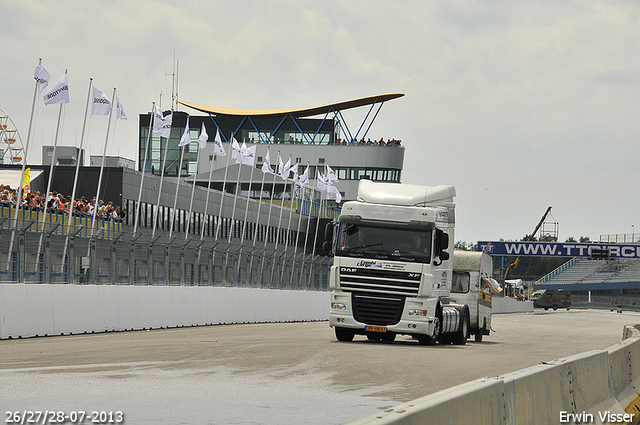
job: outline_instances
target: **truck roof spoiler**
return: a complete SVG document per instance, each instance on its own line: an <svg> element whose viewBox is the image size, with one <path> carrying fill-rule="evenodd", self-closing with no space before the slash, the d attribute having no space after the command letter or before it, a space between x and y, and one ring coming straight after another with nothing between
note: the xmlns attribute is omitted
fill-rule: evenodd
<svg viewBox="0 0 640 425"><path fill-rule="evenodd" d="M454 207L454 198L456 194L455 187L451 185L439 185L434 187L417 185L389 183L379 183L364 179L359 182L358 192L357 197L358 201L379 204L410 206L424 207L425 206L433 206Z"/></svg>

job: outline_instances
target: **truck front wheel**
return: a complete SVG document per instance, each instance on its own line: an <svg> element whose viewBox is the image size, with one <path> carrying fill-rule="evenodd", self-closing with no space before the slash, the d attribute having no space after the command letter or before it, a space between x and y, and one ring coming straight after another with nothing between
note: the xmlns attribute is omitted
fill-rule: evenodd
<svg viewBox="0 0 640 425"><path fill-rule="evenodd" d="M417 338L420 345L434 345L440 338L441 330L441 326L440 311L438 310L434 319L434 327L432 336L426 335L419 335Z"/></svg>
<svg viewBox="0 0 640 425"><path fill-rule="evenodd" d="M352 330L344 328L336 327L335 330L336 339L339 341L344 342L349 342L353 341L355 334L356 333Z"/></svg>

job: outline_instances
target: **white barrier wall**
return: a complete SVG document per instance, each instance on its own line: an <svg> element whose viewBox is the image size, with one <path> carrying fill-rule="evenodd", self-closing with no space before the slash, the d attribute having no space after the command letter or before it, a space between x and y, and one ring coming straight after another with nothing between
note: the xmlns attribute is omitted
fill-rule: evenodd
<svg viewBox="0 0 640 425"><path fill-rule="evenodd" d="M607 424L612 423L630 423L637 424L640 420L640 395L637 390L640 385L640 332L632 326L626 326L623 336L624 341L605 350L596 350L546 363L501 376L476 380L400 405L354 423L351 425L414 424L453 424L457 423L521 425L573 423Z"/></svg>
<svg viewBox="0 0 640 425"><path fill-rule="evenodd" d="M45 284L0 284L0 339L38 336L82 333L232 323L279 322L327 320L331 294L324 292L278 290L226 287L97 285Z"/></svg>
<svg viewBox="0 0 640 425"><path fill-rule="evenodd" d="M496 314L507 313L512 313L533 312L533 301L518 301L512 298L506 297L492 297L492 313Z"/></svg>

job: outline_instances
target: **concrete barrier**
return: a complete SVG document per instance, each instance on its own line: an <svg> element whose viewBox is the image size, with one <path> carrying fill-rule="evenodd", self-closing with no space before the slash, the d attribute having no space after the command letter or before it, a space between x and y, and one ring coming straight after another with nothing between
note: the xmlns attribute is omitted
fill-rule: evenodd
<svg viewBox="0 0 640 425"><path fill-rule="evenodd" d="M0 284L0 339L39 336L204 325L234 323L279 322L327 320L331 294L325 292L226 287L171 286L89 285L54 284Z"/></svg>
<svg viewBox="0 0 640 425"><path fill-rule="evenodd" d="M492 313L496 314L507 313L533 312L533 301L518 301L512 298L506 297L492 297Z"/></svg>
<svg viewBox="0 0 640 425"><path fill-rule="evenodd" d="M625 340L605 350L596 350L541 364L525 369L493 378L484 378L467 383L391 408L372 416L352 423L352 425L415 424L444 424L459 423L521 425L575 423L592 423L596 424L625 423L639 424L640 419L640 333L637 326L626 326L623 333Z"/></svg>

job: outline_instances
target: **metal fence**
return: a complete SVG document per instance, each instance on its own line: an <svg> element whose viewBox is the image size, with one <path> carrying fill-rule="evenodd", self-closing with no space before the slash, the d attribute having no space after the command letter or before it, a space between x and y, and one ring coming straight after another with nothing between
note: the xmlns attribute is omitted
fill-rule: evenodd
<svg viewBox="0 0 640 425"><path fill-rule="evenodd" d="M38 222L32 220L16 222L6 218L0 218L0 283L48 283L224 286L300 290L327 291L331 258L297 252L292 248L276 250L255 247L250 240L244 245L197 238L189 239L162 236L136 235L121 229L116 233L109 227L96 228L90 233L81 225L75 226L58 223Z"/></svg>

